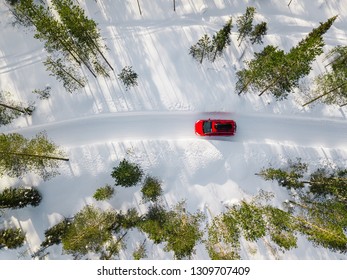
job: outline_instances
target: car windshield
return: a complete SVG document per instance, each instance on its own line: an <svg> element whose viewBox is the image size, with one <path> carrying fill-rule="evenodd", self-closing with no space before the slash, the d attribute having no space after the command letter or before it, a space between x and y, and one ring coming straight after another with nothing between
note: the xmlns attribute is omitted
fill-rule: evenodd
<svg viewBox="0 0 347 280"><path fill-rule="evenodd" d="M205 121L203 124L203 132L206 133L211 133L212 129L212 122L210 121Z"/></svg>

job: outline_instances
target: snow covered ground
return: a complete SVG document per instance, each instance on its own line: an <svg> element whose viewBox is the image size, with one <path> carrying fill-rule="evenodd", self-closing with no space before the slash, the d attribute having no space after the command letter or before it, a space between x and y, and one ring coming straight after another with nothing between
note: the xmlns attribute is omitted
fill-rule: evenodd
<svg viewBox="0 0 347 280"><path fill-rule="evenodd" d="M53 141L64 148L71 161L60 168L61 175L45 183L35 176L27 176L21 181L8 178L1 178L1 188L13 185L36 185L44 196L39 207L5 211L2 218L10 225L20 226L27 234L27 243L18 250L0 250L0 259L30 259L30 254L37 249L44 238L44 231L58 222L63 216L70 217L89 203L105 209L111 207L124 210L135 207L143 213L139 188L119 189L109 202L96 202L92 197L97 188L114 182L109 173L124 158L139 163L147 173L158 177L163 181L164 197L167 204L172 206L185 198L189 212L200 210L209 215L218 215L229 204L254 195L261 189L276 193L275 205L287 198L287 192L274 184L262 180L254 174L264 167L282 165L289 159L300 158L314 168L323 164L347 168L347 108L318 104L312 107L302 107L303 99L295 92L285 101L277 102L265 94L261 97L251 93L239 96L235 92L235 71L242 69L244 60L252 58L253 52L261 50L266 44L274 44L287 51L322 21L337 14L339 18L325 35L326 51L339 44L347 45L347 0L293 0L288 8L287 1L269 0L176 0L176 13L170 0L140 0L142 16L135 0L79 1L89 16L98 23L109 50L107 56L116 70L111 79L90 79L86 88L78 93L70 94L46 72L42 63L46 55L42 43L33 38L33 32L12 26L7 6L2 1L0 7L0 90L10 91L21 100L36 102L36 110L32 117L18 119L9 126L0 128L0 133L17 132L29 137L44 129ZM237 16L243 14L247 6L254 6L257 11L255 22L267 21L269 30L262 47L244 43L238 48L236 27L233 28L232 43L221 58L214 63L204 62L201 66L188 55L188 48L206 33L212 36L232 16L235 25ZM272 251L261 242L254 244L243 243L242 259L347 259L345 255L330 252L324 249L314 247L301 237L296 249L284 253ZM233 118L238 124L237 135L231 138L203 140L194 134L194 123L197 119L209 117ZM128 64L139 76L139 87L126 91L115 76ZM164 252L161 246L150 245L148 249L148 259L171 259L173 254ZM133 232L133 238L129 237L128 248L119 256L124 259L131 259L132 250L136 245L138 233ZM52 86L51 98L47 100L38 100L31 91ZM49 249L48 259L70 259L72 256L61 255L61 247L55 245ZM322 57L313 64L311 78L325 71ZM199 245L193 259L209 259L203 245ZM311 86L307 79L302 88Z"/></svg>

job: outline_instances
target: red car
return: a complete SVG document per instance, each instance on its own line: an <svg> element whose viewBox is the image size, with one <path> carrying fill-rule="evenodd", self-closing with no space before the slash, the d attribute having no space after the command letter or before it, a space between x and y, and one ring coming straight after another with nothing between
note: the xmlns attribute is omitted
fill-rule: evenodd
<svg viewBox="0 0 347 280"><path fill-rule="evenodd" d="M233 120L213 120L209 119L207 120L198 120L195 124L195 133L200 136L231 136L235 134L237 127L236 122Z"/></svg>

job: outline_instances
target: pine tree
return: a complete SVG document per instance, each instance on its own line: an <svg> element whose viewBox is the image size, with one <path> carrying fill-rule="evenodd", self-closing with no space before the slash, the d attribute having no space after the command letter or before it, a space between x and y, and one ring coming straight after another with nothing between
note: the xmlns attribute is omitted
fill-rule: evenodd
<svg viewBox="0 0 347 280"><path fill-rule="evenodd" d="M90 252L100 253L107 244L107 243L113 240L112 229L117 222L117 214L111 211L102 211L92 206L88 205L76 214L74 216L64 235L63 233L62 239L63 249L70 254L80 254L84 255Z"/></svg>
<svg viewBox="0 0 347 280"><path fill-rule="evenodd" d="M270 208L266 205L267 224L272 224L270 234L272 240L285 249L294 246L296 241L295 234L297 232L304 234L313 244L319 246L343 253L347 253L347 236L345 232L347 225L347 210L346 205L347 170L336 170L329 172L325 169L321 168L312 173L308 176L306 173L308 169L307 165L300 162L290 163L287 168L277 170L275 169L268 169L262 176L266 179L273 179L278 180L280 185L286 187L300 187L295 193L294 199L289 200L287 204L292 206L286 214L280 211ZM277 171L272 174L273 170Z"/></svg>
<svg viewBox="0 0 347 280"><path fill-rule="evenodd" d="M63 153L56 144L49 140L43 131L30 140L17 133L5 134L0 134L0 175L7 175L11 177L21 177L30 172L34 172L46 180L58 174L57 168L60 161L68 161L69 159L65 158Z"/></svg>
<svg viewBox="0 0 347 280"><path fill-rule="evenodd" d="M71 73L73 72L70 68L67 75L58 75L55 73L62 70L60 64L71 64L67 61L74 61L80 68L83 64L95 78L97 74L109 77L106 63L112 71L113 69L103 54L100 34L96 27L96 23L92 20L87 18L81 8L69 0L55 0L53 5L57 10L43 4L35 4L33 0L23 0L16 4L14 9L16 17L20 18L23 22L27 22L30 25L35 27L36 32L34 37L44 42L46 51L61 59L52 64L52 60L47 62L53 68L52 72L67 85L74 83L72 87L68 86L67 89L75 88L85 83L82 79ZM71 82L66 83L66 77L70 76L74 77ZM54 18L57 12L60 19ZM62 58L64 58L64 63L60 63ZM66 70L67 67L62 67Z"/></svg>
<svg viewBox="0 0 347 280"><path fill-rule="evenodd" d="M0 230L0 249L6 247L10 249L15 249L22 246L23 245L25 240L25 236L21 230L19 229L13 229L9 228L11 229Z"/></svg>
<svg viewBox="0 0 347 280"><path fill-rule="evenodd" d="M40 245L41 249L39 250L43 250L49 246L61 244L63 236L65 236L71 223L71 219L64 218L62 221L48 229L44 232L45 238L45 239Z"/></svg>
<svg viewBox="0 0 347 280"><path fill-rule="evenodd" d="M25 106L20 102L13 100L10 92L0 91L0 126L2 125L6 125L10 124L13 120L21 116L26 115L30 115L34 112L35 108L33 105Z"/></svg>
<svg viewBox="0 0 347 280"><path fill-rule="evenodd" d="M147 176L144 182L144 184L142 188L141 187L141 191L144 202L150 202L148 201L157 202L159 198L162 194L163 192L161 187L161 183L157 178L149 176Z"/></svg>
<svg viewBox="0 0 347 280"><path fill-rule="evenodd" d="M285 187L289 189L291 188L300 189L304 187L305 181L303 179L308 167L307 163L302 163L300 159L295 162L289 161L288 166L284 168L274 169L276 168L269 168L261 170L261 172L256 174L260 176L266 180L273 180L277 181L280 186Z"/></svg>
<svg viewBox="0 0 347 280"><path fill-rule="evenodd" d="M266 36L267 32L267 24L266 22L262 22L262 23L255 25L253 29L249 34L251 43L253 44L257 43L258 44L262 44L263 42L263 40L262 40L265 34Z"/></svg>
<svg viewBox="0 0 347 280"><path fill-rule="evenodd" d="M347 105L347 66L346 68L347 60L347 46L338 46L334 48L327 54L326 58L331 59L331 62L327 65L331 67L331 71L324 74L320 75L315 79L316 89L314 92L314 98L302 105L305 106L319 100L327 104L334 104L338 105L343 106Z"/></svg>
<svg viewBox="0 0 347 280"><path fill-rule="evenodd" d="M47 86L43 89L36 89L31 92L35 94L36 94L39 99L44 100L49 98L50 96L51 87L49 86Z"/></svg>
<svg viewBox="0 0 347 280"><path fill-rule="evenodd" d="M312 68L311 64L315 59L315 58L323 53L323 49L324 45L323 35L328 31L338 16L333 16L335 17L330 18L325 22L321 23L318 27L313 29L309 34L294 47L291 49L287 55L287 57L290 62L292 66L290 70L286 75L289 77L290 83L291 88L297 87L299 79L309 74Z"/></svg>
<svg viewBox="0 0 347 280"><path fill-rule="evenodd" d="M268 81L274 78L274 77L278 77L278 87L274 89L274 93L278 92L282 92L283 88L286 84L286 76L282 73L284 69L289 68L284 52L276 47L269 45L264 48L262 52L258 53L255 53L255 58L250 61L246 62L247 68L241 70L236 73L238 79L236 84L236 88L239 95L243 92L247 91L251 88L257 91L259 91L265 87L267 87Z"/></svg>
<svg viewBox="0 0 347 280"><path fill-rule="evenodd" d="M169 218L165 226L167 232L166 243L164 250L167 251L173 251L176 259L190 258L194 252L194 248L200 241L202 239L203 233L200 229L201 223L205 217L199 212L192 214L186 211L184 203L178 203L169 213Z"/></svg>
<svg viewBox="0 0 347 280"><path fill-rule="evenodd" d="M201 63L202 63L204 59L209 57L213 51L213 47L211 39L207 34L204 34L204 36L198 40L198 42L194 45L190 47L189 54L192 55L193 58Z"/></svg>
<svg viewBox="0 0 347 280"><path fill-rule="evenodd" d="M28 188L20 187L16 188L8 188L4 190L0 193L0 208L10 208L14 209L21 208L25 207L29 205L35 207L39 205L42 199L40 192L36 189L32 187Z"/></svg>
<svg viewBox="0 0 347 280"><path fill-rule="evenodd" d="M256 10L254 7L247 7L246 10L245 14L242 15L238 17L237 22L237 26L239 34L237 41L239 41L239 47L245 38L251 34L253 27L253 21Z"/></svg>
<svg viewBox="0 0 347 280"><path fill-rule="evenodd" d="M216 57L221 55L222 54L224 49L231 43L230 35L232 27L233 27L232 22L232 18L230 18L220 31L219 29L219 31L214 35L213 34L212 40L213 50L212 61L215 61Z"/></svg>
<svg viewBox="0 0 347 280"><path fill-rule="evenodd" d="M307 37L302 40L286 54L271 46L267 46L261 53L255 54L255 58L247 63L248 69L241 70L237 74L238 78L237 87L239 94L244 91L248 90L248 88L252 88L260 92L259 96L268 91L278 100L284 99L294 88L298 86L299 80L310 72L312 63L315 58L323 52L324 41L322 36L332 25L336 18L335 16L320 24L319 27L312 30Z"/></svg>
<svg viewBox="0 0 347 280"><path fill-rule="evenodd" d="M345 204L329 200L319 202L315 202L305 198L298 202L291 201L291 203L297 206L300 211L295 218L298 225L298 231L306 235L308 239L315 244L331 250L343 253L347 253L347 237L345 231L347 227L347 209Z"/></svg>
<svg viewBox="0 0 347 280"><path fill-rule="evenodd" d="M276 244L283 250L289 250L297 247L297 241L296 232L297 228L295 218L289 213L281 209L268 205L263 207L263 209L267 225L267 231L269 234L272 241Z"/></svg>
<svg viewBox="0 0 347 280"><path fill-rule="evenodd" d="M151 239L155 244L159 244L165 241L166 236L165 225L167 221L168 217L168 212L162 205L158 204L155 204L150 206L146 213L143 217L141 221L138 226L138 228L147 234L149 239Z"/></svg>
<svg viewBox="0 0 347 280"><path fill-rule="evenodd" d="M252 203L248 203L244 201L241 201L240 205L233 206L229 209L229 213L237 220L240 228L245 239L249 241L255 241L260 238L266 235L266 223L264 218L262 209L256 205Z"/></svg>
<svg viewBox="0 0 347 280"><path fill-rule="evenodd" d="M127 91L130 87L133 87L138 85L137 80L138 76L137 73L135 73L131 66L125 66L118 75L118 78L122 81L126 88Z"/></svg>
<svg viewBox="0 0 347 280"><path fill-rule="evenodd" d="M68 32L72 38L74 38L75 42L81 49L84 53L88 53L90 55L90 59L92 60L96 70L100 68L97 72L107 76L107 71L103 65L100 60L103 60L108 66L112 71L113 69L103 53L102 49L104 48L101 44L101 37L100 33L97 28L97 25L94 20L88 18L85 14L83 9L76 5L70 0L53 0L52 2Z"/></svg>
<svg viewBox="0 0 347 280"><path fill-rule="evenodd" d="M57 80L62 81L64 87L67 91L71 93L82 88L86 86L86 81L84 77L82 77L78 71L75 66L72 66L68 65L69 61L61 59L61 58L56 59L56 60L51 57L47 57L46 61L44 62L44 66L45 64L47 70L51 72L50 76L55 76Z"/></svg>
<svg viewBox="0 0 347 280"><path fill-rule="evenodd" d="M145 244L146 240L144 241L140 244L139 245L134 251L132 255L134 259L135 260L139 260L147 257L146 249Z"/></svg>
<svg viewBox="0 0 347 280"><path fill-rule="evenodd" d="M341 169L329 171L324 168L320 168L313 172L310 176L309 182L305 182L309 185L310 192L319 200L324 199L334 198L335 201L338 201L347 205L347 169Z"/></svg>
<svg viewBox="0 0 347 280"><path fill-rule="evenodd" d="M194 252L195 245L202 239L203 234L200 229L201 223L205 217L202 214L198 212L194 214L187 212L184 206L184 203L179 203L174 206L172 210L167 210L160 205L156 204L150 207L139 226L141 230L148 234L148 236L154 243L158 244L164 242L166 242L164 249L166 252L173 251L176 259L190 258Z"/></svg>
<svg viewBox="0 0 347 280"><path fill-rule="evenodd" d="M107 184L107 185L103 186L105 187L98 188L93 196L93 198L94 198L99 201L110 199L113 195L114 194L114 190L111 186Z"/></svg>
<svg viewBox="0 0 347 280"><path fill-rule="evenodd" d="M206 248L211 259L214 260L236 260L240 259L240 252L241 247L240 243L241 231L239 227L238 222L233 215L232 215L227 212L221 214L213 219L211 223L208 228L208 239L206 242Z"/></svg>
<svg viewBox="0 0 347 280"><path fill-rule="evenodd" d="M125 159L123 159L118 166L113 168L113 172L111 173L111 177L115 179L115 185L120 186L127 187L131 187L135 185L141 181L143 174L143 172L140 166L134 163L129 162Z"/></svg>

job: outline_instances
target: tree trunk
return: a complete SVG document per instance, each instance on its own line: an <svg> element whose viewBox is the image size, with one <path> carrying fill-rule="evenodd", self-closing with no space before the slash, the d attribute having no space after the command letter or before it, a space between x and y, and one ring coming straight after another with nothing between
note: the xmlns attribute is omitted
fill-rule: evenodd
<svg viewBox="0 0 347 280"><path fill-rule="evenodd" d="M318 231L323 232L327 234L343 241L346 241L340 238L342 237L337 235L333 232L328 230L327 230L312 223L311 223L305 219L301 217L298 217L292 216L299 221L312 227L313 228L314 228Z"/></svg>
<svg viewBox="0 0 347 280"><path fill-rule="evenodd" d="M110 260L115 252L117 251L115 250L110 250L110 251L106 256L105 254L105 259L108 260ZM129 232L125 232L117 241L116 244L118 245L124 238L127 234Z"/></svg>
<svg viewBox="0 0 347 280"><path fill-rule="evenodd" d="M242 86L244 87L239 91L238 95L240 95L243 91L247 89L249 85L252 81L253 80L249 80L246 84L247 85Z"/></svg>
<svg viewBox="0 0 347 280"><path fill-rule="evenodd" d="M201 64L202 64L204 57L205 52L203 51L201 56L200 63Z"/></svg>
<svg viewBox="0 0 347 280"><path fill-rule="evenodd" d="M261 96L263 94L270 88L275 84L276 84L276 83L280 78L280 76L277 78L266 87L258 96Z"/></svg>
<svg viewBox="0 0 347 280"><path fill-rule="evenodd" d="M141 16L142 14L142 13L140 5L139 0L137 0L138 7L140 14Z"/></svg>
<svg viewBox="0 0 347 280"><path fill-rule="evenodd" d="M309 104L310 104L319 99L338 89L346 84L347 82L345 82L336 87L332 89L327 92L320 95L302 105L304 107Z"/></svg>
<svg viewBox="0 0 347 280"><path fill-rule="evenodd" d="M18 108L14 107L1 103L0 102L0 106L2 106L9 109L19 112L24 114L28 114L27 113L24 109L22 110Z"/></svg>
<svg viewBox="0 0 347 280"><path fill-rule="evenodd" d="M216 49L213 56L212 61L213 63L215 61L217 54L218 50L216 47Z"/></svg>
<svg viewBox="0 0 347 280"><path fill-rule="evenodd" d="M292 215L293 218L297 220L314 228L320 231L324 232L328 234L336 237L340 239L340 236L337 236L335 233L320 227L320 226L317 225L310 222L304 218L302 217ZM294 204L305 209L310 209L306 206L291 200L289 202Z"/></svg>
<svg viewBox="0 0 347 280"><path fill-rule="evenodd" d="M81 81L80 81L71 74L61 67L60 65L56 64L57 68L58 66L60 70L61 70L72 79L82 87L86 86L82 84Z"/></svg>
<svg viewBox="0 0 347 280"><path fill-rule="evenodd" d="M0 154L7 155L13 155L25 157L30 157L46 159L54 160L69 161L69 160L70 159L66 158L51 156L38 155L32 154L20 153L8 152L4 152L0 151Z"/></svg>
<svg viewBox="0 0 347 280"><path fill-rule="evenodd" d="M176 2L177 1L173 0L173 10L176 11Z"/></svg>

